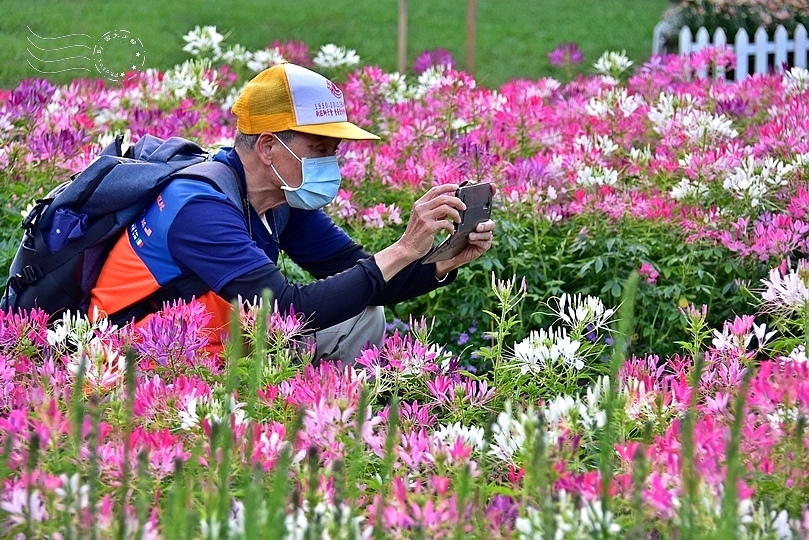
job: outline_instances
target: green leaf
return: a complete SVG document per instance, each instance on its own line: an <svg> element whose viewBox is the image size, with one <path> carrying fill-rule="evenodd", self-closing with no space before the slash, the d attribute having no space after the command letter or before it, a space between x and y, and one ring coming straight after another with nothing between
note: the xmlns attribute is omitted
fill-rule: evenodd
<svg viewBox="0 0 809 540"><path fill-rule="evenodd" d="M590 260L582 265L579 270L578 275L580 277L584 277L585 275L593 265L595 261L594 260Z"/></svg>

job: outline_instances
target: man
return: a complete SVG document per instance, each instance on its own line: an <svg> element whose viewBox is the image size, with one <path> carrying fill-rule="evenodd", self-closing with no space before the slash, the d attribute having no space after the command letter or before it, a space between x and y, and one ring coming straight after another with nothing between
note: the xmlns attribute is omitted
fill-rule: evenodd
<svg viewBox="0 0 809 540"><path fill-rule="evenodd" d="M228 165L237 173L245 199L243 210L215 188L197 180L174 179L114 246L91 295L90 311L97 307L100 313L115 313L186 276L198 276L210 291L197 297L211 313L209 341L218 348L231 317L231 300L260 298L264 289L269 289L281 312L303 313L316 343L316 358L354 360L366 344L380 344L384 330L384 313L381 307L421 295L453 281L457 268L479 257L491 247L494 223L490 220L479 225L469 238L470 246L451 260L423 265L420 260L430 249L436 232L454 230L451 221L458 222L464 205L454 194L457 184L434 186L415 203L404 234L395 243L372 256L362 250L321 209L335 197L341 181L335 153L342 139L380 139L347 121L342 93L331 81L303 67L286 62L263 71L247 84L231 109L238 119L234 147L222 149L213 159ZM319 280L309 284L289 284L277 266L279 251L283 251L296 263Z"/></svg>

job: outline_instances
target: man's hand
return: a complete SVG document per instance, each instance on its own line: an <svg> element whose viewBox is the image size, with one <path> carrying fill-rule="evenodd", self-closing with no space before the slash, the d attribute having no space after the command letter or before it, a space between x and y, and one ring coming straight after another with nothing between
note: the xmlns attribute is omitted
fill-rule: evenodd
<svg viewBox="0 0 809 540"><path fill-rule="evenodd" d="M432 188L415 202L405 231L397 242L377 253L374 257L386 281L390 280L393 276L410 263L424 256L432 247L436 233L440 231L454 232L453 223L461 222L460 212L466 209L464 203L453 194L459 186L455 184L444 184ZM488 245L491 245L491 230L487 233L471 233L470 242L475 235L488 234ZM476 242L477 249L487 242L484 238L478 238ZM463 253L447 262L459 260L471 247ZM477 258L478 254L473 256L470 260Z"/></svg>
<svg viewBox="0 0 809 540"><path fill-rule="evenodd" d="M436 262L436 275L440 278L444 276L449 272L479 258L480 256L491 248L493 239L493 232L495 229L495 221L489 220L479 224L474 231L469 234L468 239L469 245L461 252L453 258L443 261Z"/></svg>
<svg viewBox="0 0 809 540"><path fill-rule="evenodd" d="M461 200L453 195L458 188L458 184L447 184L433 187L419 199L415 202L405 231L398 243L412 251L415 260L423 256L432 248L435 236L439 231L454 232L454 223L459 223L461 218L460 212L465 210L465 206Z"/></svg>
<svg viewBox="0 0 809 540"><path fill-rule="evenodd" d="M469 234L468 239L468 246L461 252L451 259L440 261L436 263L436 274L439 279L444 276L449 272L475 260L491 248L493 240L493 233L495 229L495 222L490 219L477 225L474 231ZM490 183L492 190L492 195L496 195L496 186Z"/></svg>

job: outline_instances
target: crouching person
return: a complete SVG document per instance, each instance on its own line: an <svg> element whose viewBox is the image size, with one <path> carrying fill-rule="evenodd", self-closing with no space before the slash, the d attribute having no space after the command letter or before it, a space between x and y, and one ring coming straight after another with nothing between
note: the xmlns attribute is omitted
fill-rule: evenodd
<svg viewBox="0 0 809 540"><path fill-rule="evenodd" d="M492 246L494 223L490 220L478 225L465 250L450 260L421 264L439 230L451 232L465 206L454 194L457 184L433 186L414 204L404 233L395 243L372 255L364 251L321 209L335 198L342 180L336 154L341 141L380 138L347 121L342 93L331 81L303 67L286 62L263 71L245 86L232 108L238 122L233 148L223 148L212 158L228 166L236 173L243 197L242 207L209 184L179 176L170 183L113 247L92 293L90 311L117 315L118 320L144 320L162 304L155 301L155 292L162 301L189 296L182 284L196 281L205 291L194 296L205 305L211 316L208 337L211 351L219 351L232 314L231 302L237 298L259 298L268 288L281 313L293 309L304 316L316 346L315 358L353 361L365 346L381 343L385 324L383 306L411 299L453 282L459 267L478 258ZM276 263L281 251L318 281L301 285L288 281Z"/></svg>

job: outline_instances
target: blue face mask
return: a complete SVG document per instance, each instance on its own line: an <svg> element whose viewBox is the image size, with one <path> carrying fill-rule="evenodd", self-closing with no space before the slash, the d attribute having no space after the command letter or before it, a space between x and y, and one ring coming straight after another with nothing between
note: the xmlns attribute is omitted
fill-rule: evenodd
<svg viewBox="0 0 809 540"><path fill-rule="evenodd" d="M283 184L282 188L285 192L285 197L289 205L295 208L311 210L322 208L333 200L337 195L341 181L340 170L336 155L316 158L300 158L285 144L281 140L277 139L295 158L302 163L302 184L296 188L290 187L271 163L271 167Z"/></svg>

